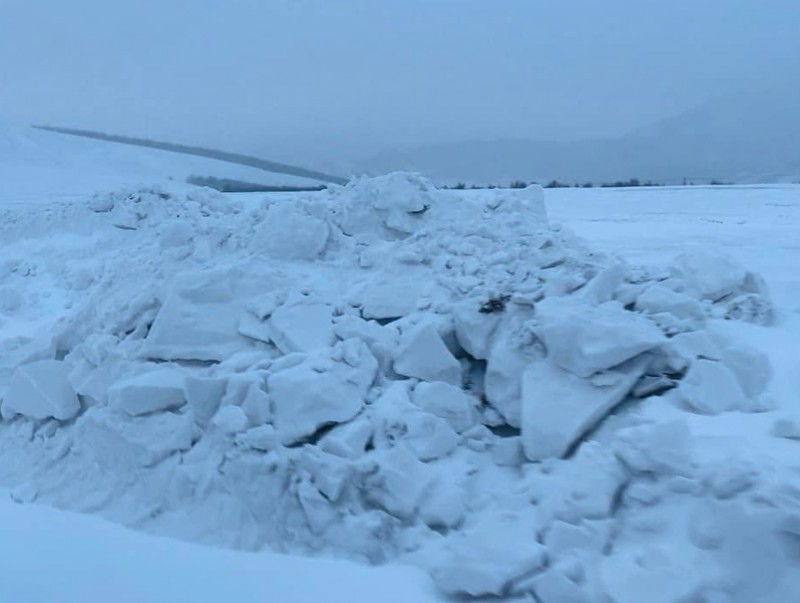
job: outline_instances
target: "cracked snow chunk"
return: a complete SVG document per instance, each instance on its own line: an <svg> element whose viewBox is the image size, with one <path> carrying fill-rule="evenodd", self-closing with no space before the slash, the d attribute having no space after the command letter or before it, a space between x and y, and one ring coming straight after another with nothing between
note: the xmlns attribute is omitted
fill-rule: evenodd
<svg viewBox="0 0 800 603"><path fill-rule="evenodd" d="M557 519L549 526L544 538L544 543L551 559L569 555L576 552L583 554L592 553L600 555L611 538L611 526L606 520L594 521L583 521L576 523L570 523Z"/></svg>
<svg viewBox="0 0 800 603"><path fill-rule="evenodd" d="M385 447L404 445L421 461L431 461L447 455L455 449L459 442L459 437L450 425L444 419L420 410L410 404L393 406L386 404L380 404L385 407L378 409L372 418L375 424L376 446Z"/></svg>
<svg viewBox="0 0 800 603"><path fill-rule="evenodd" d="M230 434L234 434L245 430L248 425L248 418L243 409L238 406L229 405L219 409L212 419L212 423L224 432Z"/></svg>
<svg viewBox="0 0 800 603"><path fill-rule="evenodd" d="M423 522L430 527L451 529L460 524L464 517L466 510L466 502L463 489L456 483L452 474L445 474L441 472L437 479L431 480L429 487L422 495L419 505L419 515Z"/></svg>
<svg viewBox="0 0 800 603"><path fill-rule="evenodd" d="M416 309L419 300L429 292L430 286L425 283L426 276L417 277L413 275L394 275L390 277L382 276L372 279L365 284L360 292L355 296L355 300L360 304L362 317L366 319L376 319L380 320L395 319L408 315Z"/></svg>
<svg viewBox="0 0 800 603"><path fill-rule="evenodd" d="M497 439L494 443L491 450L492 459L497 466L517 467L521 466L525 460L521 436L512 436Z"/></svg>
<svg viewBox="0 0 800 603"><path fill-rule="evenodd" d="M298 303L284 305L273 312L268 321L270 336L273 342L283 354L287 354L295 352L312 352L319 349L331 347L335 340L331 306L323 303Z"/></svg>
<svg viewBox="0 0 800 603"><path fill-rule="evenodd" d="M500 322L502 317L501 313L480 313L480 307L473 299L466 303L459 304L454 310L453 316L456 336L459 343L469 355L474 358L484 360L489 358L491 339Z"/></svg>
<svg viewBox="0 0 800 603"><path fill-rule="evenodd" d="M722 351L717 343L712 338L707 331L693 331L679 334L671 338L661 349L666 356L666 360L670 369L675 372L680 372L684 370L694 361L699 358L722 360Z"/></svg>
<svg viewBox="0 0 800 603"><path fill-rule="evenodd" d="M243 207L241 202L232 200L217 190L207 187L199 187L190 191L186 196L187 201L197 203L200 205L202 213L209 215L213 213L226 214L232 214L239 213Z"/></svg>
<svg viewBox="0 0 800 603"><path fill-rule="evenodd" d="M429 181L416 174L396 172L373 178L363 178L354 180L345 187L337 190L339 210L336 217L340 228L347 235L362 238L396 239L405 237L427 224L429 210L435 207L441 195Z"/></svg>
<svg viewBox="0 0 800 603"><path fill-rule="evenodd" d="M296 203L276 203L270 206L264 221L257 227L252 246L273 258L285 260L313 260L322 253L329 239L329 226L325 221L308 213L305 208Z"/></svg>
<svg viewBox="0 0 800 603"><path fill-rule="evenodd" d="M636 313L625 311L619 304L612 302L594 307L569 302L563 299L544 299L535 309L540 322L539 328L550 358L561 367L581 377L587 377L596 372L606 370L665 343L666 339L661 331L651 321Z"/></svg>
<svg viewBox="0 0 800 603"><path fill-rule="evenodd" d="M456 432L462 433L476 424L475 411L464 391L453 385L442 382L421 382L414 388L412 401L423 410L447 421Z"/></svg>
<svg viewBox="0 0 800 603"><path fill-rule="evenodd" d="M628 268L624 264L616 263L602 270L590 280L582 290L580 294L582 298L591 304L598 305L610 301L615 298L616 293L625 281L628 274Z"/></svg>
<svg viewBox="0 0 800 603"><path fill-rule="evenodd" d="M537 570L545 564L546 548L537 542L534 530L527 530L514 516L496 515L485 515L478 524L466 530L452 534L445 542L441 556L432 568L432 577L439 588L448 595L467 595L475 597L504 595L513 581Z"/></svg>
<svg viewBox="0 0 800 603"><path fill-rule="evenodd" d="M170 413L162 413L133 418L110 407L94 407L80 418L77 424L78 435L76 439L77 445L84 448L104 466L116 472L139 467L151 467L175 452L188 450L192 445L195 434L191 417Z"/></svg>
<svg viewBox="0 0 800 603"><path fill-rule="evenodd" d="M601 557L599 567L600 577L608 597L616 603L675 603L681 601L690 601L702 582L703 574L697 571L695 556L691 550L679 550L679 543L674 543L668 548L637 546L632 550Z"/></svg>
<svg viewBox="0 0 800 603"><path fill-rule="evenodd" d="M628 362L605 374L602 384L595 385L590 381L578 377L546 361L535 363L524 372L522 387L522 436L526 457L532 461L541 460L550 457L561 457L620 402L621 402L644 372L649 362L645 357Z"/></svg>
<svg viewBox="0 0 800 603"><path fill-rule="evenodd" d="M637 310L649 314L668 313L678 318L685 319L701 319L705 316L701 303L687 295L672 290L662 285L653 284L637 297L635 304Z"/></svg>
<svg viewBox="0 0 800 603"><path fill-rule="evenodd" d="M61 360L41 360L18 367L12 375L8 390L2 399L2 416L7 419L17 414L39 420L51 417L60 420L69 420L80 411L80 402L68 379L70 367Z"/></svg>
<svg viewBox="0 0 800 603"><path fill-rule="evenodd" d="M715 414L726 411L745 408L747 404L747 398L735 374L722 362L704 359L699 359L692 363L688 372L677 388L685 404L691 409L704 414Z"/></svg>
<svg viewBox="0 0 800 603"><path fill-rule="evenodd" d="M495 206L491 208L498 213L515 213L520 215L527 223L534 227L548 227L548 218L544 198L544 191L541 186L533 184L525 188L506 191Z"/></svg>
<svg viewBox="0 0 800 603"><path fill-rule="evenodd" d="M681 419L667 422L629 427L619 431L613 446L617 455L632 471L665 475L688 475L691 470L690 466L693 453L693 439L687 423Z"/></svg>
<svg viewBox="0 0 800 603"><path fill-rule="evenodd" d="M768 298L761 294L755 293L747 293L733 299L728 303L724 314L724 318L730 320L736 320L764 326L769 326L773 324L775 311L772 303Z"/></svg>
<svg viewBox="0 0 800 603"><path fill-rule="evenodd" d="M166 360L222 361L239 351L250 347L249 341L238 332L242 304L236 300L233 283L222 273L199 273L181 276L174 290L168 295L146 337L142 351L143 357Z"/></svg>
<svg viewBox="0 0 800 603"><path fill-rule="evenodd" d="M337 425L321 439L320 447L324 452L344 458L355 459L361 457L364 453L368 444L373 436L373 426L370 420L362 416L343 424Z"/></svg>
<svg viewBox="0 0 800 603"><path fill-rule="evenodd" d="M296 203L276 203L271 205L263 222L257 227L253 244L255 248L273 258L281 260L313 260L322 253L330 235L330 230L326 222L308 213L305 208Z"/></svg>
<svg viewBox="0 0 800 603"><path fill-rule="evenodd" d="M590 603L592 599L591 595L586 591L586 587L573 580L557 568L551 568L534 577L531 581L532 589L536 596L538 601L542 603Z"/></svg>
<svg viewBox="0 0 800 603"><path fill-rule="evenodd" d="M205 378L192 375L187 375L184 385L186 399L198 423L205 424L212 418L218 408L226 390L227 380L222 378Z"/></svg>
<svg viewBox="0 0 800 603"><path fill-rule="evenodd" d="M702 247L698 247L682 254L676 258L672 269L676 275L684 280L689 291L704 299L716 301L739 290L745 283L747 273L744 267L727 254L718 250Z"/></svg>
<svg viewBox="0 0 800 603"><path fill-rule="evenodd" d="M714 496L718 499L729 499L754 487L759 482L759 473L757 467L749 460L734 457L730 457L708 468L704 481Z"/></svg>
<svg viewBox="0 0 800 603"><path fill-rule="evenodd" d="M411 519L417 511L422 498L431 481L431 475L427 466L419 460L405 446L397 446L372 457L370 471L365 477L362 487L363 496L370 503L378 506L399 519Z"/></svg>
<svg viewBox="0 0 800 603"><path fill-rule="evenodd" d="M745 394L751 398L757 397L765 392L772 378L772 367L768 357L764 353L743 344L736 344L732 343L722 349L722 360L735 374Z"/></svg>
<svg viewBox="0 0 800 603"><path fill-rule="evenodd" d="M520 415L521 411L520 397L522 376L526 368L541 358L541 351L531 346L523 346L518 332L511 328L503 328L493 344L487 363L484 384L486 397L493 407L500 413L507 423L515 427L520 427L521 423Z"/></svg>
<svg viewBox="0 0 800 603"><path fill-rule="evenodd" d="M440 381L456 385L461 385L461 366L457 359L452 355L433 324L427 321L414 326L402 334L394 359L394 370L401 375L418 378L424 381Z"/></svg>
<svg viewBox="0 0 800 603"><path fill-rule="evenodd" d="M123 410L130 415L139 415L181 407L186 402L185 383L185 377L181 372L170 368L159 368L154 370L143 373L121 380L110 387L108 391L109 404L114 407Z"/></svg>
<svg viewBox="0 0 800 603"><path fill-rule="evenodd" d="M335 361L329 358L310 356L293 365L273 373L268 377L268 391L272 403L273 421L283 444L290 444L313 434L321 427L350 420L358 414L364 405L364 398L377 373L377 362L365 344L358 340L356 347L359 356L356 365Z"/></svg>

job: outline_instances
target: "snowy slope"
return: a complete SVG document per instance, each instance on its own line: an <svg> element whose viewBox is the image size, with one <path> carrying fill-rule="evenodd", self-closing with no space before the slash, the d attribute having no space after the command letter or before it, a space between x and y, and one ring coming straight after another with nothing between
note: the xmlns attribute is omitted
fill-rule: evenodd
<svg viewBox="0 0 800 603"><path fill-rule="evenodd" d="M21 505L11 502L7 492L0 491L0 600L37 603L189 603L293 601L299 603L378 601L389 603L440 601L428 579L415 569L400 566L372 568L344 561L307 559L268 553L247 553L214 549L136 533L96 518L68 513L36 505Z"/></svg>
<svg viewBox="0 0 800 603"><path fill-rule="evenodd" d="M36 202L56 198L88 196L99 190L112 189L131 184L150 185L166 181L183 182L190 175L210 176L277 186L317 186L318 181L205 159L167 152L87 139L30 128L8 127L0 124L0 200L8 202Z"/></svg>

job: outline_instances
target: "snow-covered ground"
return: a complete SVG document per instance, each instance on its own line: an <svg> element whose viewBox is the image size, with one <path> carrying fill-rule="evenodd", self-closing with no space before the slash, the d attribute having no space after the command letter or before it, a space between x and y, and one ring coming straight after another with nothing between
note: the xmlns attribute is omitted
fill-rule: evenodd
<svg viewBox="0 0 800 603"><path fill-rule="evenodd" d="M1 477L16 502L0 504L0 595L5 600L60 601L96 600L167 601L178 600L419 601L440 599L423 571L394 565L377 569L342 561L237 552L139 534L101 520L49 509L48 504L96 514L139 530L228 547L262 548L409 563L429 570L444 591L481 595L535 592L541 601L683 601L791 602L799 584L796 568L800 510L796 456L800 445L800 186L546 191L548 217L586 240L582 243L563 230L547 231L537 191L440 193L415 178L396 177L321 194L224 196L172 186L66 200L51 192L0 197L0 395L4 420L0 428ZM639 394L586 439L584 432L625 396L644 371L678 389ZM669 346L663 333L689 335L682 350ZM766 278L767 293L738 264ZM697 369L655 369L659 362L691 365ZM605 409L584 416L586 399Z"/></svg>
<svg viewBox="0 0 800 603"><path fill-rule="evenodd" d="M317 186L319 182L305 178L270 172L198 157L87 139L30 128L6 126L0 121L0 202L28 204L46 202L56 199L76 199L90 195L99 189L112 189L130 185L144 185L171 180L180 184L192 175L217 177L275 186Z"/></svg>
<svg viewBox="0 0 800 603"><path fill-rule="evenodd" d="M372 567L332 559L311 559L271 553L249 553L211 548L138 533L94 517L61 511L39 505L20 505L11 501L7 492L0 491L0 600L31 603L148 603L209 602L262 603L266 601L296 601L301 603L375 601L406 603L410 601L439 601L430 580L416 569L399 566Z"/></svg>

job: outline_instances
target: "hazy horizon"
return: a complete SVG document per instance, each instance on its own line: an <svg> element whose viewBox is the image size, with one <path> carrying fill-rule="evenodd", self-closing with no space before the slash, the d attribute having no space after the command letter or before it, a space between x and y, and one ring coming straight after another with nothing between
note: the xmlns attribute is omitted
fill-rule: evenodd
<svg viewBox="0 0 800 603"><path fill-rule="evenodd" d="M76 127L273 154L276 159L359 154L388 147L470 140L525 139L575 140L616 136L696 107L711 99L793 72L800 58L800 13L789 0L739 1L717 4L682 1L656 5L624 0L602 3L567 1L556 6L513 0L497 5L472 0L353 2L231 0L222 4L207 0L117 1L0 0L0 76L5 84L0 100L0 120Z"/></svg>

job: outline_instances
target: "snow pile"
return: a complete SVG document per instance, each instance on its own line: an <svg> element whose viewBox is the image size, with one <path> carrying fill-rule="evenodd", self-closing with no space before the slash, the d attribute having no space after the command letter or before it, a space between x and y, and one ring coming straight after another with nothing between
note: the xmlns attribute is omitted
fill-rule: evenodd
<svg viewBox="0 0 800 603"><path fill-rule="evenodd" d="M0 267L0 287L23 292L27 302L2 311L20 323L39 321L43 331L22 334L3 331L1 376L3 480L21 483L14 496L103 515L137 528L226 546L337 554L379 563L400 558L428 568L444 592L477 596L535 593L540 601L591 601L604 592L615 601L643 600L639 589L658 584L665 601L762 588L734 570L764 554L778 556L771 535L795 530L792 491L773 493L755 465L697 455L685 419L657 423L637 414L637 406L662 406L676 413L760 412L772 406L765 394L772 369L764 356L706 327L717 318L769 321L770 302L759 279L716 251L694 250L665 270L646 270L593 252L570 234L548 224L540 187L475 196L439 191L416 175L392 174L320 193L271 199L253 208L203 188L185 195L145 189L98 196L60 217L92 230L55 257L34 256L36 234ZM768 532L743 551L741 517L755 505ZM629 408L595 430L624 401Z"/></svg>

